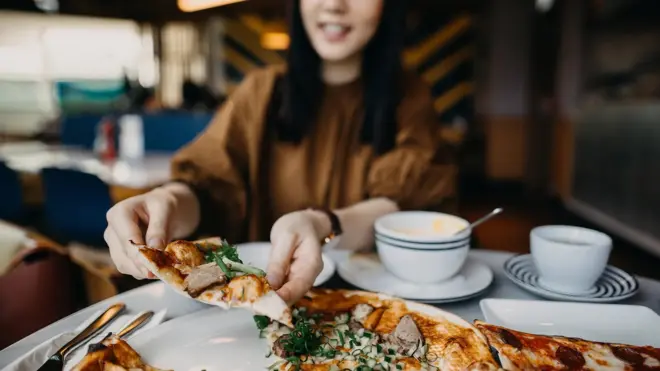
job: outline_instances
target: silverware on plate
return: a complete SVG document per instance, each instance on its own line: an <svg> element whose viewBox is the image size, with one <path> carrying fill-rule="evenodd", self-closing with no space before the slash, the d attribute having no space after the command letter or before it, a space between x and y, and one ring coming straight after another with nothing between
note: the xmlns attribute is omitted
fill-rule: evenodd
<svg viewBox="0 0 660 371"><path fill-rule="evenodd" d="M130 323L124 327L115 335L119 338L123 338L129 335L149 322L154 313L153 311L147 311L138 317ZM87 353L91 353L100 349L104 348L103 342L107 339L112 336L112 332L110 332L100 341L96 343L89 345Z"/></svg>
<svg viewBox="0 0 660 371"><path fill-rule="evenodd" d="M119 314L123 312L126 307L124 303L118 303L113 305L104 312L70 341L52 355L49 358L37 371L61 371L64 367L64 362L65 356L96 334L117 318Z"/></svg>

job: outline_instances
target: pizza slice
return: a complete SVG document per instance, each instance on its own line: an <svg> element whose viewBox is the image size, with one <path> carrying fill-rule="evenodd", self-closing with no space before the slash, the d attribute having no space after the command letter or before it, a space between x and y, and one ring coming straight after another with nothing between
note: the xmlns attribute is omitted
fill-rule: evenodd
<svg viewBox="0 0 660 371"><path fill-rule="evenodd" d="M113 335L103 340L99 346L87 353L79 363L72 368L72 371L165 371L153 367L143 362L140 355L127 343L118 337Z"/></svg>
<svg viewBox="0 0 660 371"><path fill-rule="evenodd" d="M266 318L254 317L257 325L270 347L268 356L272 361L271 370L295 370L336 371L348 369L353 370L381 370L478 371L498 370L498 366L491 356L485 340L473 326L459 318L435 308L429 314L407 305L404 301L373 293L339 290L312 290L306 297L293 307L294 329L285 327Z"/></svg>
<svg viewBox="0 0 660 371"><path fill-rule="evenodd" d="M556 336L549 336L537 335L516 331L476 320L475 325L486 337L494 355L504 369L508 371L529 370L627 370L660 371L660 349L647 346L636 346L588 341L581 339Z"/></svg>
<svg viewBox="0 0 660 371"><path fill-rule="evenodd" d="M224 240L216 238L207 240L193 241L178 240L169 243L164 250L155 249L140 245L137 246L144 263L151 272L179 293L190 298L226 309L233 307L240 307L250 309L256 314L266 316L287 326L291 326L291 310L287 305L271 287L266 279L264 271L245 263L240 259L237 249Z"/></svg>

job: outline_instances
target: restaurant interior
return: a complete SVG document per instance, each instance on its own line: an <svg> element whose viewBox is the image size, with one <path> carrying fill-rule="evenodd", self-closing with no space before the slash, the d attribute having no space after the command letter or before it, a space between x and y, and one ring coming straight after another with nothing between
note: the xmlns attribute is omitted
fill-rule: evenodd
<svg viewBox="0 0 660 371"><path fill-rule="evenodd" d="M203 132L215 113L251 70L284 62L288 45L286 0L3 0L0 4L0 329L0 350L85 307L149 283L120 274L112 262L104 237L106 213L114 204L169 182L171 155ZM456 215L472 222L498 206L505 211L474 230L471 248L525 254L530 250L529 233L537 225L552 224L581 226L606 232L615 241L609 263L630 273L660 280L660 172L660 1L651 0L410 0L403 64L429 85L439 122L436 135L458 155Z"/></svg>

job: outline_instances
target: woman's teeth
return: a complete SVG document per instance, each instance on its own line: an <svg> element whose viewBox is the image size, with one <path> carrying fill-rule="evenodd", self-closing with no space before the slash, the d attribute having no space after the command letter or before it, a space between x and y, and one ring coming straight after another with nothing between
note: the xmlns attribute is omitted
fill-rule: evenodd
<svg viewBox="0 0 660 371"><path fill-rule="evenodd" d="M349 27L338 24L324 24L322 27L323 32L328 36L331 37L338 37L343 35L347 33L349 29Z"/></svg>

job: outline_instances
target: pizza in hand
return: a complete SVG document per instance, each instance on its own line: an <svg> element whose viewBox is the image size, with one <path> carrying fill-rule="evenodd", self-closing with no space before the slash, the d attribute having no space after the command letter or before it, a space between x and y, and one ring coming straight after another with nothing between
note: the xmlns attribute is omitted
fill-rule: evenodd
<svg viewBox="0 0 660 371"><path fill-rule="evenodd" d="M416 303L407 303L401 300L378 294L356 291L316 289L294 306L293 315L294 329L289 328L263 317L256 316L255 320L262 336L267 339L270 349L268 356L274 362L269 370L313 370L318 371L363 370L381 370L477 371L498 370L498 366L491 354L484 338L471 324L450 313Z"/></svg>
<svg viewBox="0 0 660 371"><path fill-rule="evenodd" d="M577 370L594 371L598 370L611 371L645 371L660 370L660 349L647 346L637 346L589 341L581 339L557 336L547 336L531 334L513 330L479 321L475 321L475 325L486 337L494 355L506 371L530 370L563 371Z"/></svg>
<svg viewBox="0 0 660 371"><path fill-rule="evenodd" d="M271 287L266 279L264 271L243 262L240 258L236 247L218 238L198 241L177 240L170 243L162 250L137 245L142 259L147 268L156 276L181 294L199 301L224 308L239 307L248 308L256 314L266 316L273 320L291 327L291 309Z"/></svg>

